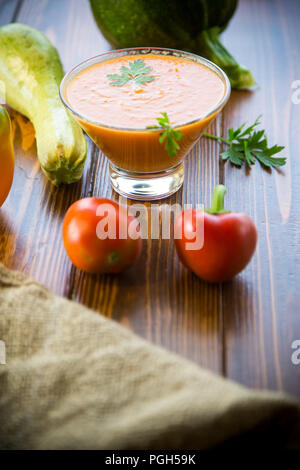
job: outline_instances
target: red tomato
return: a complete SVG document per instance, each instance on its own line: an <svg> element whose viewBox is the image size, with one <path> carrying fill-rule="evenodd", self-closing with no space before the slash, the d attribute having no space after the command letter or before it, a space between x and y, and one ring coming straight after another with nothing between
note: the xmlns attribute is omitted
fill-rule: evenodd
<svg viewBox="0 0 300 470"><path fill-rule="evenodd" d="M124 270L136 262L140 254L142 243L137 219L128 214L128 209L109 199L95 198L84 198L71 205L65 216L63 224L63 239L65 248L68 255L73 264L80 269L92 273L118 273Z"/></svg>
<svg viewBox="0 0 300 470"><path fill-rule="evenodd" d="M182 234L182 238L175 239L175 244L178 255L183 264L192 270L196 275L205 280L211 282L222 282L230 280L237 274L243 270L252 258L255 250L257 239L257 230L251 218L245 214L228 212L218 213L207 213L200 210L184 211L178 215L175 221L175 234L179 235ZM201 234L197 233L200 240L203 236L203 246L196 249L189 249L187 245L192 243L198 230L201 230ZM216 188L216 197L219 190L220 197L219 206L215 205L217 211L223 211L223 207L224 187L220 185ZM191 213L188 218L187 213Z"/></svg>

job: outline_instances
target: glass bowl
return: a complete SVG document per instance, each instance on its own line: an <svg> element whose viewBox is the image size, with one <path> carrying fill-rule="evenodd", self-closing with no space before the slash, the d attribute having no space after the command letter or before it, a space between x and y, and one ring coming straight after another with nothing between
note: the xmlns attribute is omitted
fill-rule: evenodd
<svg viewBox="0 0 300 470"><path fill-rule="evenodd" d="M228 100L230 95L230 83L226 74L217 66L208 60L197 55L183 51L154 47L156 48L136 48L124 49L103 53L87 60L78 65L65 75L60 86L60 98L73 117L107 157L110 163L110 176L112 187L121 195L132 199L145 200L153 200L165 198L176 192L182 186L184 179L184 159L210 122L217 116ZM95 64L116 58L125 57L134 58L135 55L148 55L146 54L167 55L187 59L205 66L214 71L224 83L224 93L222 98L209 113L191 121L183 123L173 127L181 131L183 138L180 142L180 147L175 156L170 156L163 146L159 142L159 137L162 129L148 129L128 128L105 125L79 113L71 106L67 98L67 89L69 84L79 73Z"/></svg>

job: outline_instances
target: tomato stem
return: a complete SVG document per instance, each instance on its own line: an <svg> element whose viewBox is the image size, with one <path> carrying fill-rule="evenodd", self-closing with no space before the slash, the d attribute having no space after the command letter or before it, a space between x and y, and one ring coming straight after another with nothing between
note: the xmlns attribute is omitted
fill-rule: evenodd
<svg viewBox="0 0 300 470"><path fill-rule="evenodd" d="M220 184L215 187L213 195L212 203L210 208L205 210L207 212L212 214L216 214L229 213L230 211L224 209L224 197L226 193L226 188L224 185Z"/></svg>
<svg viewBox="0 0 300 470"><path fill-rule="evenodd" d="M119 262L120 258L120 256L118 252L117 251L113 251L111 252L110 252L107 259L108 259L108 261L109 265L113 266L115 265Z"/></svg>

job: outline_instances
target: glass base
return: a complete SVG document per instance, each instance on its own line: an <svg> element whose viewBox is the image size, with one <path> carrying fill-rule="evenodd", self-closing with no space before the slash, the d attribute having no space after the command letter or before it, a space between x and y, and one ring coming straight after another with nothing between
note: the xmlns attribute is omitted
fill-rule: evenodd
<svg viewBox="0 0 300 470"><path fill-rule="evenodd" d="M165 171L153 173L137 173L119 169L112 164L110 164L110 177L112 186L115 191L121 195L130 199L147 201L165 198L173 194L182 186L184 178L184 165L182 161L177 166Z"/></svg>

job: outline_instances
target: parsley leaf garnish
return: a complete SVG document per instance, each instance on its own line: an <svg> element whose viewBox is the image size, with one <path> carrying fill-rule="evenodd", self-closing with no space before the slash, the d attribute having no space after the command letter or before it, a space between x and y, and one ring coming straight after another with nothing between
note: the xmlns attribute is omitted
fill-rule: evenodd
<svg viewBox="0 0 300 470"><path fill-rule="evenodd" d="M273 147L268 147L267 136L266 138L265 130L254 130L260 123L260 115L251 126L245 128L246 123L242 124L239 128L235 130L231 127L228 131L228 138L226 139L206 133L202 135L229 145L229 148L220 154L221 157L224 161L229 160L234 165L240 167L245 163L250 167L258 160L261 165L268 168L285 166L286 161L285 157L280 158L272 156L284 149L283 146L274 145Z"/></svg>
<svg viewBox="0 0 300 470"><path fill-rule="evenodd" d="M110 85L117 86L122 86L131 80L134 80L135 83L139 85L143 85L152 81L156 78L148 75L151 69L151 66L146 66L145 62L141 59L138 59L133 62L128 62L128 67L122 66L120 69L121 74L108 74L107 76L110 81Z"/></svg>
<svg viewBox="0 0 300 470"><path fill-rule="evenodd" d="M173 129L170 123L167 113L161 113L162 117L155 118L158 122L159 126L147 126L148 130L149 129L163 128L163 132L160 134L159 141L161 144L165 143L165 148L171 157L175 156L177 152L180 147L177 141L183 139L183 135L179 130Z"/></svg>

